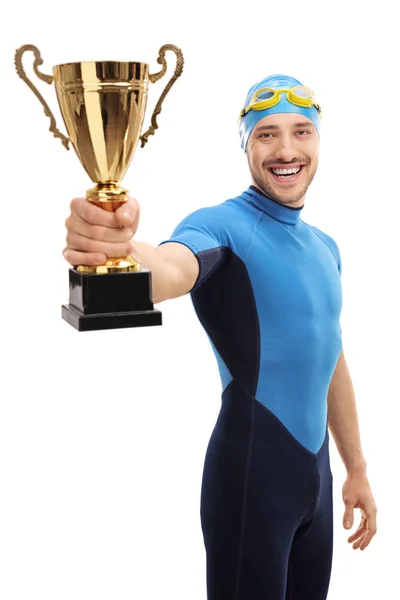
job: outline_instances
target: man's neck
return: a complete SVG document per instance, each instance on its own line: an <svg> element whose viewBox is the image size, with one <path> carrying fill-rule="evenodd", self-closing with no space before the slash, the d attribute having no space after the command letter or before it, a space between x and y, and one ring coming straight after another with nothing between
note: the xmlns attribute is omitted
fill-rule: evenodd
<svg viewBox="0 0 400 600"><path fill-rule="evenodd" d="M260 193L274 201L288 208L297 209L301 208L304 206L305 200L305 195L300 199L295 202L289 203L282 202L273 198L269 197L252 179L252 181L251 185L257 189Z"/></svg>

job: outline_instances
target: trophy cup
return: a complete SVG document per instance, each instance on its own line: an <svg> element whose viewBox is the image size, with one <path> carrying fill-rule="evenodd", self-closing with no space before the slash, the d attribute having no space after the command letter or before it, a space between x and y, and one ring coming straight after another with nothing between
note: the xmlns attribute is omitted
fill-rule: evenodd
<svg viewBox="0 0 400 600"><path fill-rule="evenodd" d="M176 46L167 44L160 49L157 61L161 66L161 70L154 74L149 74L149 65L145 63L105 61L69 63L53 66L53 76L40 73L39 68L43 62L38 48L32 45L24 45L15 52L15 64L17 72L37 97L43 106L45 114L50 118L50 130L66 149L72 144L84 168L95 186L86 192L86 200L112 213L128 200L129 192L119 185L131 161L139 140L143 148L158 127L157 117L161 110L163 101L174 83L182 73L184 61L181 51ZM80 265L69 270L69 305L62 305L62 317L78 331L159 325L163 324L161 312L155 309L152 302L151 271L141 268L139 263L131 256L108 259L102 266L90 266ZM39 79L49 84L54 82L59 105L69 138L58 130L55 118L43 97L25 73L22 62L23 54L28 51L32 52L35 58L33 69ZM163 77L167 69L165 53L170 50L176 54L176 69L161 95L152 115L150 128L141 135L146 106L149 83L154 83Z"/></svg>

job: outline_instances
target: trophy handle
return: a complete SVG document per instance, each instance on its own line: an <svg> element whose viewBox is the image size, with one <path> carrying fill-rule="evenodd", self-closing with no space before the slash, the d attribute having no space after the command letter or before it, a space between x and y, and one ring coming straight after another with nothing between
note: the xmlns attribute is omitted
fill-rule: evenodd
<svg viewBox="0 0 400 600"><path fill-rule="evenodd" d="M49 131L51 131L56 138L60 138L65 148L69 151L69 145L70 140L58 130L55 118L51 110L40 93L27 76L23 67L22 60L24 53L28 51L32 51L35 57L33 68L36 75L39 79L49 84L53 83L53 77L42 73L37 69L43 62L40 52L36 46L32 45L24 45L15 52L15 66L18 74L33 92L39 100L43 106L45 114L50 118L50 124Z"/></svg>
<svg viewBox="0 0 400 600"><path fill-rule="evenodd" d="M159 55L157 62L162 65L161 70L157 73L149 75L151 83L154 83L163 77L167 69L167 65L165 57L166 51L171 50L176 54L176 67L173 75L163 91L157 103L151 118L151 127L140 137L141 143L141 147L144 147L147 142L150 135L154 135L156 129L158 129L157 118L161 111L163 102L166 96L177 79L178 79L182 72L184 64L184 59L181 50L174 45L170 44L165 44L159 51Z"/></svg>

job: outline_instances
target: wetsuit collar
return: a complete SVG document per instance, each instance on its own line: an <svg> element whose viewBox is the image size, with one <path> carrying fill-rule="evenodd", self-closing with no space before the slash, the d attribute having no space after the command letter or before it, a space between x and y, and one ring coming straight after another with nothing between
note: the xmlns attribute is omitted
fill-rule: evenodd
<svg viewBox="0 0 400 600"><path fill-rule="evenodd" d="M242 194L245 200L263 212L277 220L287 224L296 225L300 219L301 210L305 206L297 207L292 207L284 205L270 198L253 185L252 185Z"/></svg>

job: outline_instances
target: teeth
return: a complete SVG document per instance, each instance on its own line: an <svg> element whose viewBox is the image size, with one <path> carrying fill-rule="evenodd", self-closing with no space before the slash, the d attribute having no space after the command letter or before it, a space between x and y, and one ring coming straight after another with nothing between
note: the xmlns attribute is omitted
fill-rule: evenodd
<svg viewBox="0 0 400 600"><path fill-rule="evenodd" d="M298 168L284 169L272 169L272 172L277 175L287 175L296 174L300 171L300 167L296 167Z"/></svg>

